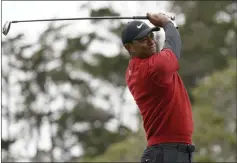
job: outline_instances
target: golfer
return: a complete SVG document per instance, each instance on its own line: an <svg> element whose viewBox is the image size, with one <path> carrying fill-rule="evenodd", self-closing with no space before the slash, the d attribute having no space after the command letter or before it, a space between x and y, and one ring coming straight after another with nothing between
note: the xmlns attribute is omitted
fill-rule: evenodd
<svg viewBox="0 0 237 163"><path fill-rule="evenodd" d="M159 163L170 162L191 162L195 147L192 143L193 123L192 113L190 101L184 85L178 73L179 67L178 61L180 57L181 49L181 43L180 34L170 19L165 15L160 13L156 14L147 13L148 19L155 27L151 28L143 21L130 21L122 31L122 41L124 45L131 57L126 73L126 83L140 111L143 121L143 125L146 133L147 143L147 147L143 153L141 160L142 163L146 163L155 162ZM157 52L156 45L153 32L159 30L159 27L163 28L165 32L165 43L163 49L159 52Z"/></svg>

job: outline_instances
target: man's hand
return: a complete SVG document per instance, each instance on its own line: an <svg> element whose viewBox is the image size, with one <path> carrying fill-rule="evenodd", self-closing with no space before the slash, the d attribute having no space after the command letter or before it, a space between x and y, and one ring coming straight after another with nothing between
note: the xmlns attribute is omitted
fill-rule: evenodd
<svg viewBox="0 0 237 163"><path fill-rule="evenodd" d="M147 13L147 16L150 22L155 26L160 27L164 27L166 23L170 21L170 20L167 15L160 13L157 14Z"/></svg>

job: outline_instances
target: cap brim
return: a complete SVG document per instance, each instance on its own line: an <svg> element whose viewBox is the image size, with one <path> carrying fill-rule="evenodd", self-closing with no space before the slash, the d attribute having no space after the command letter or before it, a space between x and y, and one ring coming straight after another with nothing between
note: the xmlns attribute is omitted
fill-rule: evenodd
<svg viewBox="0 0 237 163"><path fill-rule="evenodd" d="M152 28L148 28L143 31L137 35L134 39L135 40L141 39L145 37L150 33L154 31L158 31L161 29L158 27L154 27Z"/></svg>

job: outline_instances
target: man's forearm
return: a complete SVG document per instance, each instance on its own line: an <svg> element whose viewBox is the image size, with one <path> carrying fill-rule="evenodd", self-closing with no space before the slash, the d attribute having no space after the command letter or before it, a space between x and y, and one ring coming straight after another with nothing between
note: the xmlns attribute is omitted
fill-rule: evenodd
<svg viewBox="0 0 237 163"><path fill-rule="evenodd" d="M166 23L164 27L165 35L165 44L163 48L164 49L166 48L171 49L176 56L178 60L180 58L181 48L181 40L179 32L176 28L172 22L167 22L169 23Z"/></svg>

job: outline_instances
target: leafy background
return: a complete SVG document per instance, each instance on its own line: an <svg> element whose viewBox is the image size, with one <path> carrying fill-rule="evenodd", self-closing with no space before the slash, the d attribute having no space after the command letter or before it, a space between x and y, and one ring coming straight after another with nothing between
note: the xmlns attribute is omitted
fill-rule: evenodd
<svg viewBox="0 0 237 163"><path fill-rule="evenodd" d="M107 35L101 35L94 31L70 37L62 33L70 24L57 25L51 22L44 32L40 33L38 39L35 43L24 43L24 33L13 37L7 37L2 42L2 121L7 127L3 128L2 147L2 161L18 161L22 160L35 161L91 161L139 161L146 144L141 118L137 111L135 116L138 122L136 129L132 129L121 121L121 116L129 110L127 92L124 75L130 57L120 43L120 32L125 23L119 20L98 20L90 22L92 26L106 30ZM174 13L178 17L184 16L186 21L178 26L182 37L183 48L180 62L181 68L179 72L184 81L192 102L195 127L193 139L197 149L194 156L194 161L213 162L233 162L237 161L236 150L236 30L237 26L236 21L237 15L236 2L230 1L170 1L166 11ZM108 2L108 6L93 8L90 1L79 7L88 11L89 16L120 16L121 12L110 6L114 2ZM112 43L116 44L117 52L111 51L115 55L106 55L102 52L95 52L90 50L95 41L103 44L102 49L106 49L108 44ZM26 154L20 153L24 150L34 149ZM47 144L47 148L42 148L42 140ZM156 40L160 41L161 37L158 33ZM135 2L139 5L143 5L143 2ZM61 50L57 51L55 47L61 47ZM108 126L116 121L112 128ZM72 152L79 148L80 152ZM136 107L132 100L131 106ZM20 149L15 147L20 145Z"/></svg>

